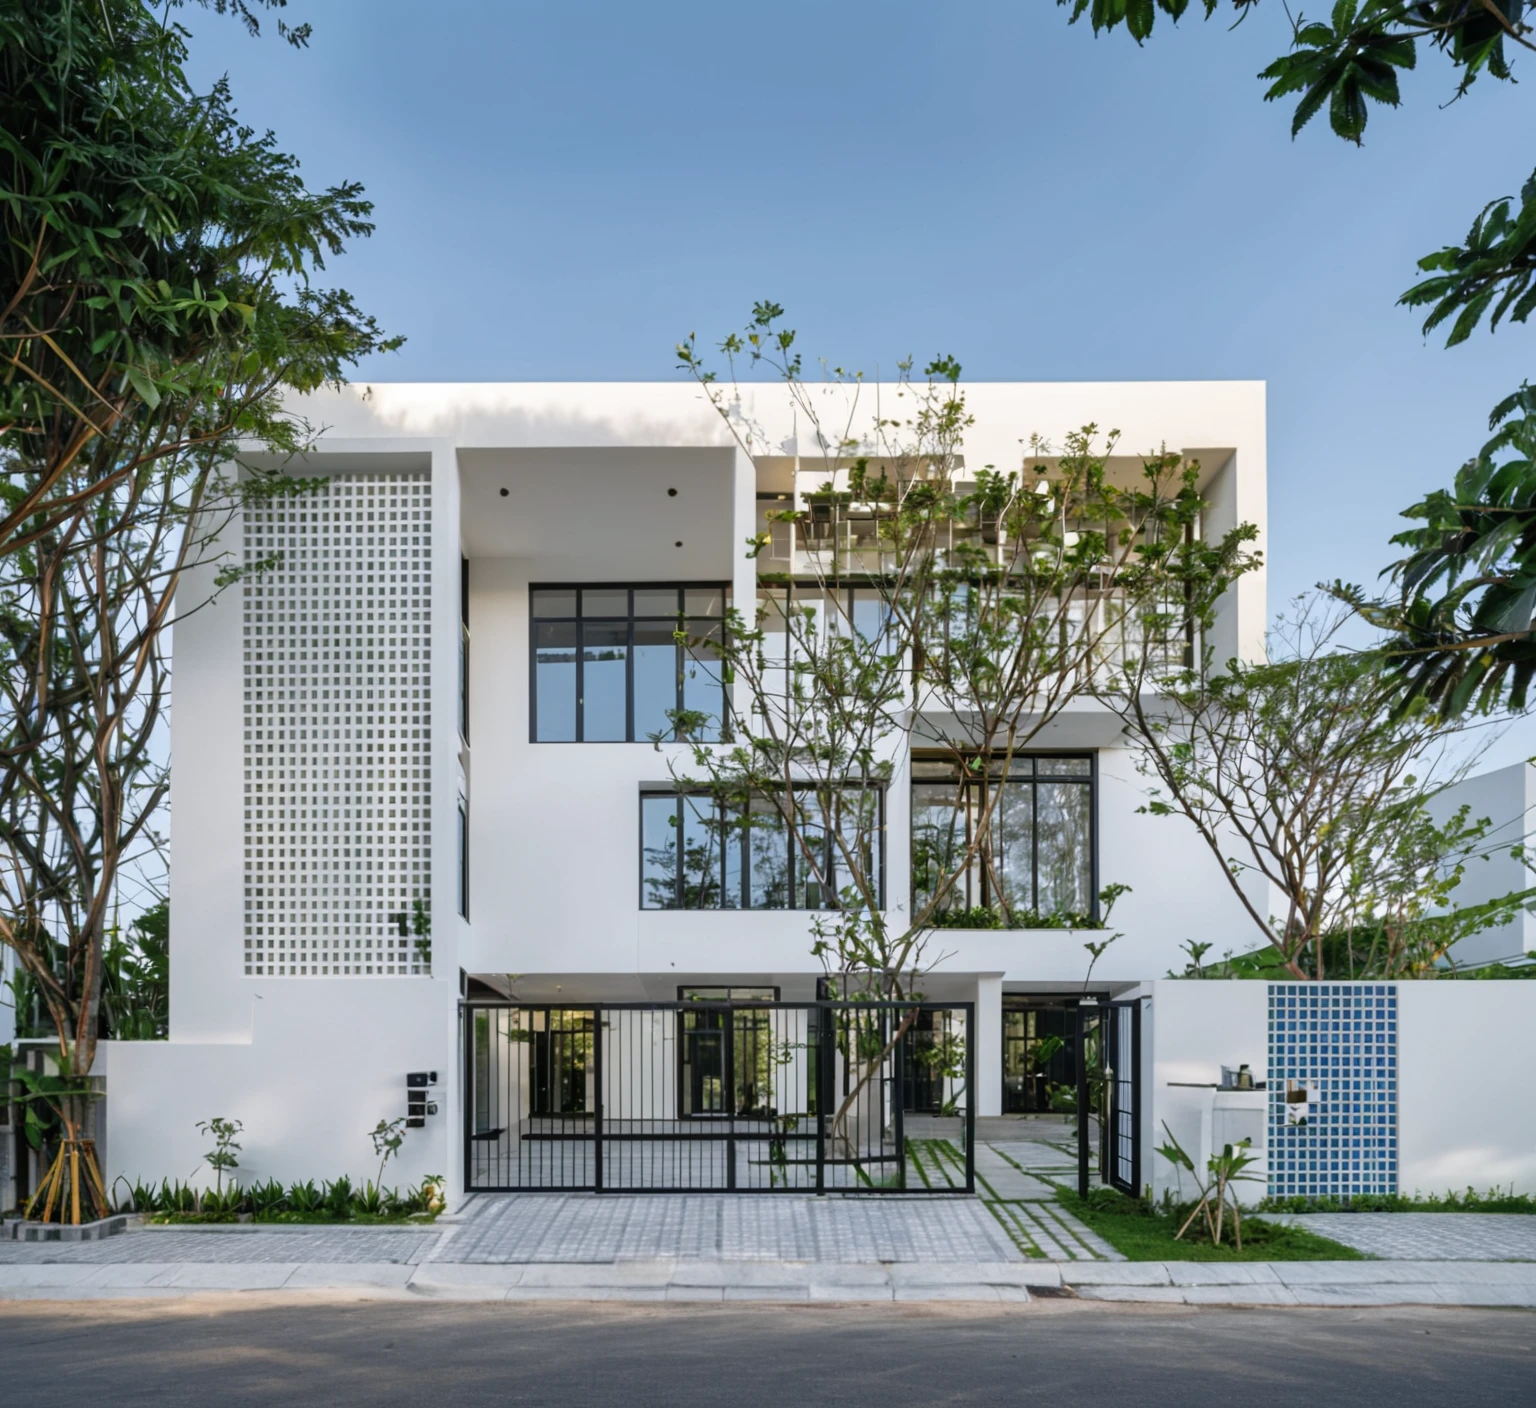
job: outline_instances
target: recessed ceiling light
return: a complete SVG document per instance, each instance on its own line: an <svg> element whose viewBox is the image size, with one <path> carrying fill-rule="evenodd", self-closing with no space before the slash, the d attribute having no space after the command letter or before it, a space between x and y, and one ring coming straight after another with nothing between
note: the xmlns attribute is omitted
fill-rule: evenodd
<svg viewBox="0 0 1536 1408"><path fill-rule="evenodd" d="M669 487L666 494L670 497L676 497L678 494L678 490L674 487Z"/></svg>
<svg viewBox="0 0 1536 1408"><path fill-rule="evenodd" d="M683 540L676 540L674 546L677 548L681 548L683 545Z"/></svg>
<svg viewBox="0 0 1536 1408"><path fill-rule="evenodd" d="M502 487L499 491L500 497L505 497L509 496L509 491L506 487Z"/></svg>

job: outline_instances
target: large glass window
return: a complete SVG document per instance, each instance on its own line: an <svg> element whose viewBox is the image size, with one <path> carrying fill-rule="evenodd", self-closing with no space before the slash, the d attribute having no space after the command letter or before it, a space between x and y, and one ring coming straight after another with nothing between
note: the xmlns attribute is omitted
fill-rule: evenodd
<svg viewBox="0 0 1536 1408"><path fill-rule="evenodd" d="M912 865L914 913L925 907L950 875L959 874L938 907L942 915L977 909L992 910L1005 925L1020 925L1054 916L1096 917L1095 782L1093 755L1020 755L1004 767L1000 760L977 759L974 766L960 768L953 759L915 757L912 768Z"/></svg>
<svg viewBox="0 0 1536 1408"><path fill-rule="evenodd" d="M883 902L883 796L877 789L848 788L825 804L809 787L797 795L799 841L792 836L781 809L772 797L754 797L746 807L698 794L670 790L641 793L641 907L645 909L777 909L820 910L836 908L840 891L860 874L875 887L877 903ZM857 857L857 870L847 862L850 852Z"/></svg>
<svg viewBox="0 0 1536 1408"><path fill-rule="evenodd" d="M722 642L728 589L720 585L639 585L635 586L534 586L531 591L532 708L530 737L533 742L643 742L655 736L675 737L675 712L684 709L706 720L689 731L699 741L719 741L723 716L723 669L719 652L710 642ZM686 632L687 644L678 643L677 631Z"/></svg>

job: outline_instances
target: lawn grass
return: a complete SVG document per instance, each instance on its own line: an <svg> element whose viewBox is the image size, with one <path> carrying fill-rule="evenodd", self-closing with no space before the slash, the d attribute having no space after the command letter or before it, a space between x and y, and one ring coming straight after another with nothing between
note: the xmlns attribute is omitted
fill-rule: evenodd
<svg viewBox="0 0 1536 1408"><path fill-rule="evenodd" d="M1135 1200L1118 1195L1106 1196L1107 1190L1096 1190L1086 1201L1068 1190L1058 1190L1057 1199L1063 1208L1132 1261L1189 1261L1212 1262L1317 1260L1367 1260L1363 1253L1313 1233L1246 1215L1242 1218L1243 1246L1240 1251L1226 1242L1218 1248L1203 1240L1174 1239L1183 1218L1150 1210Z"/></svg>

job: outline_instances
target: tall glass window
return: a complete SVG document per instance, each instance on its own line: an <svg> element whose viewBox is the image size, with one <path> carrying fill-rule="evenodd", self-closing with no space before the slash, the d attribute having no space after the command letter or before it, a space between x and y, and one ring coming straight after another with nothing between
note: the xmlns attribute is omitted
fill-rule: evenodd
<svg viewBox="0 0 1536 1408"><path fill-rule="evenodd" d="M655 736L676 738L675 715L684 709L692 715L688 735L699 741L719 741L724 717L722 660L714 643L722 643L728 590L724 585L536 586L531 590L531 742L644 742ZM687 634L686 644L676 640L679 629Z"/></svg>
<svg viewBox="0 0 1536 1408"><path fill-rule="evenodd" d="M799 842L791 834L779 805L770 797L754 797L745 808L715 800L708 795L661 790L641 794L641 909L776 909L821 910L837 908L839 892L862 876L874 887L876 903L883 903L883 796L877 789L847 788L826 808L808 788L799 808ZM856 856L856 869L847 862L850 853Z"/></svg>
<svg viewBox="0 0 1536 1408"><path fill-rule="evenodd" d="M912 765L912 868L914 913L926 906L949 875L959 875L938 906L943 913L985 908L998 914L1005 924L1026 926L1030 919L1071 915L1097 919L1094 756L1020 755L1004 767L1001 761L977 760L975 767L959 768L954 760L917 757Z"/></svg>

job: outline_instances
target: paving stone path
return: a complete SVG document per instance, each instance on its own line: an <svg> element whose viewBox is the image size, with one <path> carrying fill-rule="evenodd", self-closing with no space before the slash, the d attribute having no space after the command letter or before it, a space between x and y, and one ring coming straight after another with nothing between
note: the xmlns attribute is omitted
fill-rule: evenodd
<svg viewBox="0 0 1536 1408"><path fill-rule="evenodd" d="M438 1230L361 1229L316 1227L287 1231L137 1229L98 1241L63 1243L25 1243L0 1240L0 1264L35 1265L157 1263L225 1264L258 1263L418 1264L441 1238Z"/></svg>
<svg viewBox="0 0 1536 1408"><path fill-rule="evenodd" d="M600 1263L674 1258L681 1260L838 1263L943 1263L1019 1261L1023 1254L984 1207L975 1200L901 1197L819 1198L796 1195L680 1195L634 1197L579 1194L477 1196L427 1260L434 1262L481 1263Z"/></svg>
<svg viewBox="0 0 1536 1408"><path fill-rule="evenodd" d="M1536 1261L1536 1217L1526 1214L1398 1212L1293 1215L1285 1220L1372 1256L1395 1260L1436 1261Z"/></svg>

